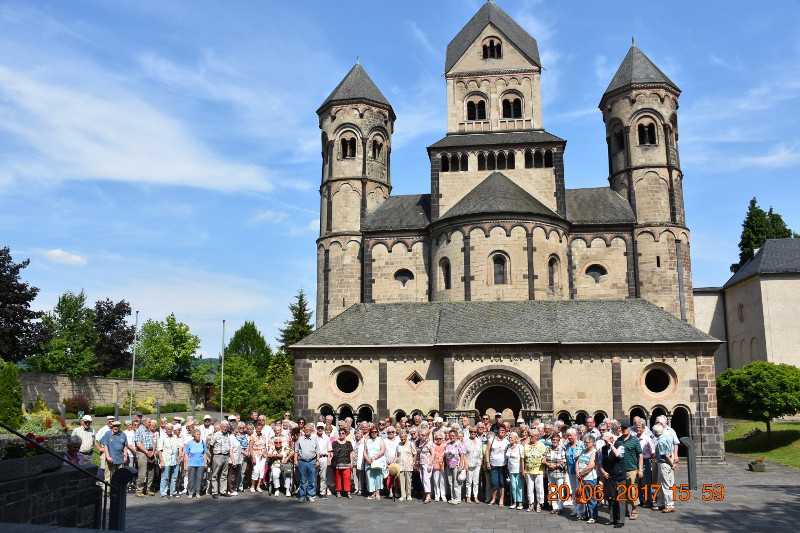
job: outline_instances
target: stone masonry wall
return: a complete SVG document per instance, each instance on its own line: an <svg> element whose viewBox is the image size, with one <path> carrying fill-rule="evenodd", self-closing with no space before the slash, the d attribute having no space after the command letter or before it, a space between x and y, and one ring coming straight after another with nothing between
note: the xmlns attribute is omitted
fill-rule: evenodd
<svg viewBox="0 0 800 533"><path fill-rule="evenodd" d="M65 375L33 373L21 373L20 377L23 393L23 400L26 405L31 405L39 396L50 408L57 409L59 404L68 398L78 395L86 396L90 405L113 404L117 401L123 402L129 389L130 380L95 377L80 378L74 380ZM135 380L135 397L140 398L152 396L162 404L169 402L186 402L187 406L192 400L192 392L190 383L163 381Z"/></svg>

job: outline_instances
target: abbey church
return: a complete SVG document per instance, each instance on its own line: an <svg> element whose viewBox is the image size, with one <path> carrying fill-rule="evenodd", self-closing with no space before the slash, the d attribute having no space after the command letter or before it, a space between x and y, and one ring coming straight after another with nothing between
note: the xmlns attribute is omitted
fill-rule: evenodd
<svg viewBox="0 0 800 533"><path fill-rule="evenodd" d="M321 132L320 236L317 240L317 330L291 348L295 359L295 410L308 418L320 413L366 419L435 411L449 417L500 412L506 417L576 420L667 415L678 433L693 438L703 459L719 459L723 454L715 391L714 353L720 342L695 328L688 226L684 214L684 181L678 151L678 86L635 46L631 46L599 101L606 132L608 166L596 172L607 177L592 188L568 189L569 172L563 164L567 141L547 130L541 108L540 80L543 73L537 41L493 2L485 3L447 46L444 64L447 130L442 139L428 146L430 191L413 195L392 195L392 138L396 117L391 104L361 65L355 65L317 110Z"/></svg>

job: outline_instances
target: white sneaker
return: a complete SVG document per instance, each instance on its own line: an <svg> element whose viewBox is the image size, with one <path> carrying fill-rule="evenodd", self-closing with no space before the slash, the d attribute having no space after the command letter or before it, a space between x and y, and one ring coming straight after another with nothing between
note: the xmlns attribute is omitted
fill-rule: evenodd
<svg viewBox="0 0 800 533"><path fill-rule="evenodd" d="M291 495L290 491L286 491L288 492L284 495L287 497L291 497Z"/></svg>
<svg viewBox="0 0 800 533"><path fill-rule="evenodd" d="M255 493L255 489L251 488L248 490L252 493Z"/></svg>
<svg viewBox="0 0 800 533"><path fill-rule="evenodd" d="M234 496L232 497L238 496L238 492L237 491L233 491L235 492L230 493L230 496Z"/></svg>
<svg viewBox="0 0 800 533"><path fill-rule="evenodd" d="M257 492L262 493L263 491L264 490L260 487L259 486L256 490Z"/></svg>

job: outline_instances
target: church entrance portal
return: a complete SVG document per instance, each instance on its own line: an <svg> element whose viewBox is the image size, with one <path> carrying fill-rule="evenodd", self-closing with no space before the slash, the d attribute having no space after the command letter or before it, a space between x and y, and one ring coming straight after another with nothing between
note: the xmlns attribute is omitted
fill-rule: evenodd
<svg viewBox="0 0 800 533"><path fill-rule="evenodd" d="M482 391L477 397L475 401L475 407L481 415L488 414L493 423L495 413L500 412L503 416L503 420L516 420L519 415L522 408L522 404L517 394L508 388L501 386L491 386Z"/></svg>

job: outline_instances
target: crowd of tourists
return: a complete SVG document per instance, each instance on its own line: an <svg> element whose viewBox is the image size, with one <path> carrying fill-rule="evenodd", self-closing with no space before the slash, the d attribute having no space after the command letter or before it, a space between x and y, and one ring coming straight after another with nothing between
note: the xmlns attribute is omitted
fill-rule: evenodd
<svg viewBox="0 0 800 533"><path fill-rule="evenodd" d="M123 423L109 416L106 425L95 433L90 416L85 416L70 440L66 458L78 464L88 462L94 449L99 452L107 481L123 465L136 471L135 494L142 497L159 494L163 498L235 497L246 491L313 502L317 498L362 496L374 501L386 497L401 502L483 503L532 512L568 513L594 524L601 507L608 510L612 524L620 528L627 518L637 520L641 507L674 513L674 469L678 462L678 437L662 415L651 428L638 416L632 424L606 419L597 427L591 418L583 425L569 425L559 420L550 425L534 418L530 424L505 422L498 413L492 421L487 414L477 421L464 417L458 422L445 422L440 416L382 419L374 423L346 418L335 424L333 416L320 417L319 421L293 420L288 412L282 419L268 424L265 416L253 411L245 421L235 414L220 422L207 415L198 423L192 418L154 419L138 415Z"/></svg>

